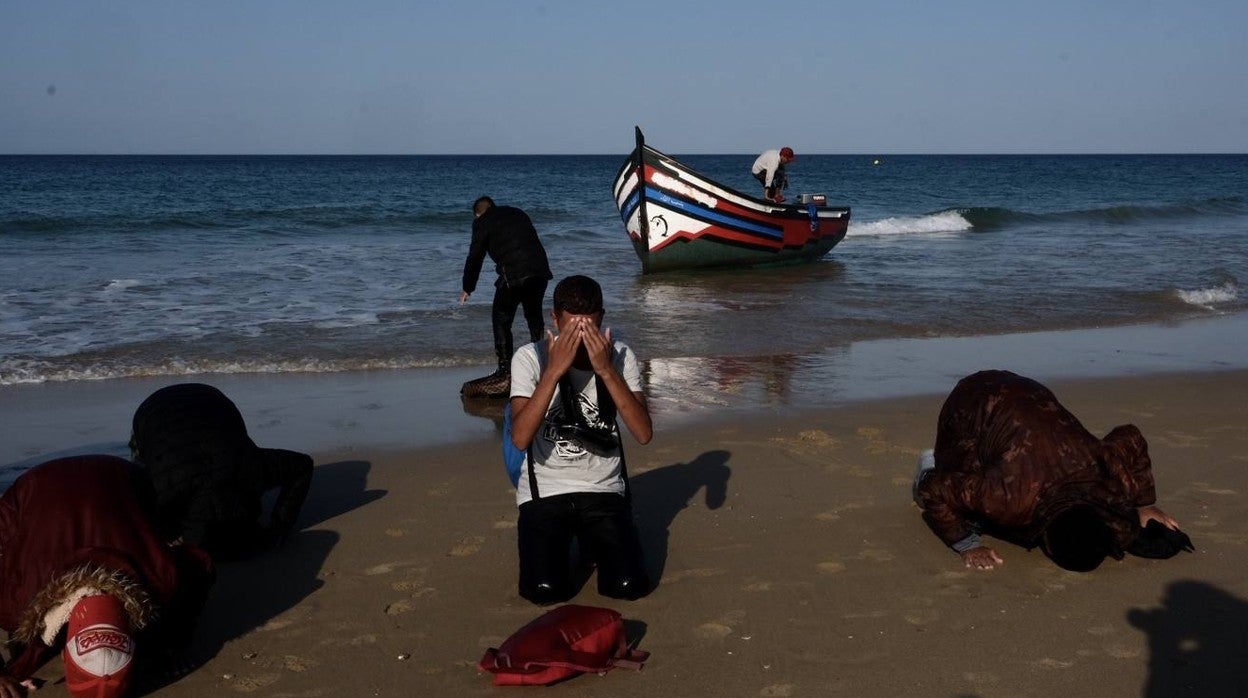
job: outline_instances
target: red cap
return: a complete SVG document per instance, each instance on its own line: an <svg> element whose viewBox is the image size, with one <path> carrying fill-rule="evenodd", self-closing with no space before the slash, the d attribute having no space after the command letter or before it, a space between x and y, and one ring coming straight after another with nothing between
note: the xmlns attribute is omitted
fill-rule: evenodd
<svg viewBox="0 0 1248 698"><path fill-rule="evenodd" d="M68 621L67 639L63 654L67 687L73 698L111 698L123 695L129 686L133 664L134 643L129 633L129 620L121 603L111 595L95 595L82 598L74 607Z"/></svg>
<svg viewBox="0 0 1248 698"><path fill-rule="evenodd" d="M785 158L790 160L797 159L792 148L785 146L780 151L780 155Z"/></svg>

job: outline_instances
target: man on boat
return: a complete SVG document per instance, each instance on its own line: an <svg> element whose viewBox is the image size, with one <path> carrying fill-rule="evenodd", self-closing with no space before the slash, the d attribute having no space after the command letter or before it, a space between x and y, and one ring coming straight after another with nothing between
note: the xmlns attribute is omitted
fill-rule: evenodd
<svg viewBox="0 0 1248 698"><path fill-rule="evenodd" d="M639 362L631 349L600 328L604 314L601 287L587 276L571 276L560 281L554 290L552 318L559 332L557 337L548 332L546 341L522 346L513 357L511 386L512 440L517 448L527 452L517 486L519 573L519 594L540 606L566 600L575 594L570 561L572 540L577 539L582 560L597 565L598 593L612 598L637 599L650 591L633 518L618 417L637 441L645 445L652 437L652 424L642 388Z"/></svg>
<svg viewBox="0 0 1248 698"><path fill-rule="evenodd" d="M1179 530L1176 520L1157 507L1154 482L1146 440L1134 425L1117 426L1102 440L1094 436L1039 382L1005 371L982 371L962 379L948 396L939 417L934 453L923 454L913 493L931 530L947 545L960 554L967 568L990 570L1002 564L1002 558L979 539L981 532L1030 548L1037 546L1059 566L1072 571L1092 571L1109 555L1120 560L1126 552L1145 557L1169 558L1183 549L1194 550L1188 537Z"/></svg>
<svg viewBox="0 0 1248 698"><path fill-rule="evenodd" d="M796 159L794 152L790 147L786 146L778 150L773 149L764 152L756 159L751 169L752 175L764 186L764 198L775 203L780 203L786 200L782 192L788 185L785 169L786 164Z"/></svg>
<svg viewBox="0 0 1248 698"><path fill-rule="evenodd" d="M509 374L513 348L512 325L517 308L522 304L531 342L541 340L544 327L542 303L547 285L552 276L544 248L529 217L519 207L497 206L489 196L481 196L473 205L474 218L470 248L464 267L460 303L465 303L475 289L486 254L495 262L498 277L495 284L492 313L494 340L498 363L496 375Z"/></svg>

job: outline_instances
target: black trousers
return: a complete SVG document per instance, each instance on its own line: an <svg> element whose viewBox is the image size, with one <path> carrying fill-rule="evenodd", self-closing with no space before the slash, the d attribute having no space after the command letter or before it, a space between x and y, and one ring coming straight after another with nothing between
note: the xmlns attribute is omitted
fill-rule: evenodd
<svg viewBox="0 0 1248 698"><path fill-rule="evenodd" d="M754 173L755 179L764 186L765 197L771 199L775 197L778 189L781 190L787 188L788 184L784 167L782 166L776 169L775 175L772 180L773 184L771 187L766 186L768 171L764 170L758 173Z"/></svg>
<svg viewBox="0 0 1248 698"><path fill-rule="evenodd" d="M525 319L528 326L530 341L538 342L543 336L544 322L542 306L548 280L538 277L530 277L516 286L509 286L501 283L496 286L492 309L492 321L495 347L498 358L499 371L509 371L511 358L514 351L512 327L517 308L522 305Z"/></svg>
<svg viewBox="0 0 1248 698"><path fill-rule="evenodd" d="M622 495L608 493L572 493L533 500L519 506L518 543L520 563L519 592L522 597L542 605L568 600L574 593L570 554L573 538L578 541L582 559L596 564L598 592L604 596L630 600L640 598L649 592L650 583L644 568L640 546L629 503Z"/></svg>

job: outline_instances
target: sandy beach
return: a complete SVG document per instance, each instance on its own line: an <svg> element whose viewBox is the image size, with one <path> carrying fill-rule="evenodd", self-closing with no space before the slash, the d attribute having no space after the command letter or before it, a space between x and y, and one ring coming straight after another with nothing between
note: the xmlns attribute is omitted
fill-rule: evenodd
<svg viewBox="0 0 1248 698"><path fill-rule="evenodd" d="M971 572L927 530L909 496L917 454L931 445L942 394L665 426L660 419L652 444L628 449L637 519L656 589L636 603L600 598L591 579L574 601L619 609L639 647L653 653L644 671L582 676L549 690L562 695L899 696L1240 696L1248 606L1248 512L1244 500L1248 371L1049 381L1059 398L1096 434L1130 421L1148 437L1162 505L1184 525L1199 550L1168 561L1111 560L1091 574L1064 573L1036 552L1000 545L1006 565L994 572ZM422 449L318 451L316 479L302 515L303 528L284 549L258 560L224 566L199 630L198 650L207 660L197 671L158 692L170 696L490 695L500 692L474 666L481 653L542 612L516 595L515 496L501 468L496 436ZM54 679L61 663L54 660L43 673Z"/></svg>

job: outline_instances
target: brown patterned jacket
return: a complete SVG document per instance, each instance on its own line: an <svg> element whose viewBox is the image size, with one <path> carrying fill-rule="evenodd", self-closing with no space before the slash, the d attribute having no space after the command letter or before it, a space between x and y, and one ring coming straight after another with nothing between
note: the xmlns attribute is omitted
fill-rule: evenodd
<svg viewBox="0 0 1248 698"><path fill-rule="evenodd" d="M916 495L928 525L941 540L952 546L980 528L986 533L1028 547L1035 546L1052 516L1074 504L1090 505L1101 514L1115 536L1115 558L1139 535L1137 507L1155 503L1154 483L1146 440L1134 425L1117 426L1103 440L1095 437L1039 382L1005 371L982 371L960 380L946 400L939 417L935 448L935 467L918 484Z"/></svg>

